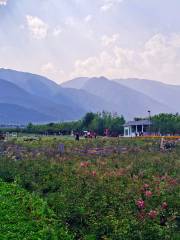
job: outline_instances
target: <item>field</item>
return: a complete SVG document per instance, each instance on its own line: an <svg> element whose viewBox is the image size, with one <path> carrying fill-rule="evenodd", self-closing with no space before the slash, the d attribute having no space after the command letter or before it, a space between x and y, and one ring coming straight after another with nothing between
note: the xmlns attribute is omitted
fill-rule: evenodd
<svg viewBox="0 0 180 240"><path fill-rule="evenodd" d="M163 239L176 240L180 239L179 231L180 225L180 214L179 210L180 204L179 178L180 168L180 143L177 143L175 149L164 152L160 151L160 140L155 138L153 139L134 139L112 138L82 139L78 142L71 138L55 137L46 137L28 141L25 141L21 138L0 143L0 177L3 182L0 182L0 195L2 199L2 192L5 185L14 188L18 188L20 192L23 192L22 197L27 195L30 202L38 202L37 206L41 215L38 219L39 224L33 230L34 238L17 237L8 239L65 239L94 240L98 239L107 240L150 240ZM11 221L15 221L11 209L6 213ZM33 221L37 221L37 217L29 214L30 225ZM28 226L23 224L18 227L16 232L21 231ZM9 232L13 234L13 226L6 226ZM41 210L41 200L47 210ZM22 205L24 209L23 214L27 214L27 209ZM3 223L0 226L0 233L3 229ZM53 231L46 231L50 227ZM32 229L27 229L26 234ZM21 200L17 204L21 205ZM37 235L41 233L45 235Z"/></svg>

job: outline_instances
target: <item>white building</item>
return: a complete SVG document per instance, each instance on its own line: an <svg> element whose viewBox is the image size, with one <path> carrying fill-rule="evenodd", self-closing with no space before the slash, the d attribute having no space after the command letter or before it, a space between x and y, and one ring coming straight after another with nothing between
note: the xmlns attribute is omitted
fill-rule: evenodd
<svg viewBox="0 0 180 240"><path fill-rule="evenodd" d="M135 121L132 121L128 122L125 124L124 125L124 137L131 137L140 136L149 135L151 131L151 129L150 129L152 124L150 120L139 120Z"/></svg>

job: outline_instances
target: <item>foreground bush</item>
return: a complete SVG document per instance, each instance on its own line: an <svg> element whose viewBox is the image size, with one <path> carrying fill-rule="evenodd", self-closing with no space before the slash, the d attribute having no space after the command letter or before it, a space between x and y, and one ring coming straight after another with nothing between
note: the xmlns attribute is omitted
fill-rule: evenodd
<svg viewBox="0 0 180 240"><path fill-rule="evenodd" d="M0 239L5 240L36 240L40 239L45 240L56 240L60 239L64 240L68 240L72 239L56 221L52 212L44 201L37 197L28 193L24 190L20 189L17 185L13 184L8 184L0 181Z"/></svg>

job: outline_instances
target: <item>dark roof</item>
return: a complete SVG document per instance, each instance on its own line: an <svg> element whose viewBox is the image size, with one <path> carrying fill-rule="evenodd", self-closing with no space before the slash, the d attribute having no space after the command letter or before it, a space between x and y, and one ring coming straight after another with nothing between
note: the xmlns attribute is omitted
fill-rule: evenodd
<svg viewBox="0 0 180 240"><path fill-rule="evenodd" d="M147 125L152 125L152 122L151 121L146 119L146 120L131 121L128 122L124 124L124 127L131 126L135 126L144 125L149 126Z"/></svg>

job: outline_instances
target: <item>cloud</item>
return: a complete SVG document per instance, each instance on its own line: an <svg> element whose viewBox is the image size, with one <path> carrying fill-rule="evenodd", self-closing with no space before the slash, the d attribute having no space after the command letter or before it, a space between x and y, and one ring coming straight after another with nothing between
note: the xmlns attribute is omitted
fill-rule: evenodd
<svg viewBox="0 0 180 240"><path fill-rule="evenodd" d="M122 0L102 0L102 3L103 1L101 8L99 9L103 12L105 12L113 8L115 5L120 3L124 1Z"/></svg>
<svg viewBox="0 0 180 240"><path fill-rule="evenodd" d="M74 66L74 70L71 77L84 76L100 76L104 75L110 78L127 78L132 77L145 78L159 80L166 82L180 83L179 79L180 73L180 34L171 34L170 36L166 36L162 34L156 34L143 44L140 49L135 49L123 48L118 45L113 45L109 48L104 50L97 55L83 60L80 59L75 62Z"/></svg>
<svg viewBox="0 0 180 240"><path fill-rule="evenodd" d="M59 26L55 28L52 33L54 37L55 36L56 37L60 35L62 32L63 31L61 27L59 27Z"/></svg>
<svg viewBox="0 0 180 240"><path fill-rule="evenodd" d="M84 20L86 22L90 22L92 19L92 14L91 16L90 14L86 16Z"/></svg>
<svg viewBox="0 0 180 240"><path fill-rule="evenodd" d="M68 26L72 27L76 25L77 23L76 19L73 17L67 17L65 21L65 24Z"/></svg>
<svg viewBox="0 0 180 240"><path fill-rule="evenodd" d="M49 28L47 24L42 20L39 18L35 16L27 15L26 18L27 23L29 30L31 33L33 37L33 38L38 39L43 39L47 37L48 29Z"/></svg>
<svg viewBox="0 0 180 240"><path fill-rule="evenodd" d="M41 67L41 72L42 72L46 74L52 73L56 73L56 69L54 65L52 64L54 63L49 62L45 64Z"/></svg>
<svg viewBox="0 0 180 240"><path fill-rule="evenodd" d="M7 5L8 0L0 0L0 6L2 5L6 6L4 5Z"/></svg>
<svg viewBox="0 0 180 240"><path fill-rule="evenodd" d="M57 82L58 83L62 82L67 79L66 78L64 71L56 67L55 64L51 63L53 62L49 62L43 65L42 66L40 70L42 74Z"/></svg>
<svg viewBox="0 0 180 240"><path fill-rule="evenodd" d="M106 35L102 36L101 41L102 41L102 45L106 47L116 43L119 39L119 34L113 34L112 36L108 36Z"/></svg>

